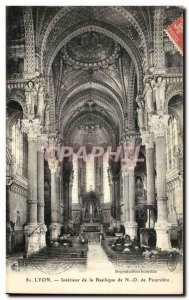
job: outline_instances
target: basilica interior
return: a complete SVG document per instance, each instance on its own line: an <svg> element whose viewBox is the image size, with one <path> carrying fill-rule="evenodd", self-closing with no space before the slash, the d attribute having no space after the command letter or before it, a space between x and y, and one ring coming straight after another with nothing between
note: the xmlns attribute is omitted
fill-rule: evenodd
<svg viewBox="0 0 189 300"><path fill-rule="evenodd" d="M165 32L165 28L184 13L180 7L70 7L16 7L7 7L6 111L7 115L6 146L6 194L7 253L25 251L29 254L35 253L46 247L49 243L56 242L64 234L76 236L87 235L88 240L97 240L99 236L127 235L145 245L151 245L159 249L182 248L183 222L183 57ZM80 148L85 149L87 157L94 146L103 148L106 155L108 147L112 146L112 157L106 160L97 155L90 160L74 155ZM129 150L129 160L112 159L118 147ZM60 160L61 147L73 148L73 154ZM131 159L131 149L137 150L138 160Z"/></svg>

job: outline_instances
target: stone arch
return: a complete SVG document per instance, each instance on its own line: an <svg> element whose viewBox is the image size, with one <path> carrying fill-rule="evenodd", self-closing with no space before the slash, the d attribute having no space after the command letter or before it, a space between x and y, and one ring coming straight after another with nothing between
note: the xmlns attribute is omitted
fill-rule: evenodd
<svg viewBox="0 0 189 300"><path fill-rule="evenodd" d="M182 116L181 112L177 109L173 107L168 107L168 113L172 115L176 118L177 121L178 131L181 132L183 131Z"/></svg>
<svg viewBox="0 0 189 300"><path fill-rule="evenodd" d="M109 8L117 12L123 16L128 21L131 23L137 32L142 42L142 46L144 47L144 56L147 63L148 63L147 56L148 58L147 52L148 52L146 39L143 30L140 28L143 28L143 24L139 24L135 17L124 7L118 6L109 7ZM68 13L74 9L76 8L74 7L63 7L53 18L49 23L45 32L43 36L43 38L41 46L40 58L41 64L41 71L43 68L43 58L46 48L46 43L49 35L51 31L58 22L63 17Z"/></svg>
<svg viewBox="0 0 189 300"><path fill-rule="evenodd" d="M14 94L9 94L7 98L7 102L6 100L7 105L12 101L14 101L20 104L21 107L23 111L23 115L26 115L27 109L26 105L25 100L23 97L23 95L18 94L14 93L16 94L12 93Z"/></svg>
<svg viewBox="0 0 189 300"><path fill-rule="evenodd" d="M121 96L122 96L122 92L120 87L117 81L109 74L104 71L106 70L100 70L100 69L96 72L90 77L89 78L89 74L80 69L77 69L73 74L64 81L63 89L64 91L64 88L68 90L68 87L70 87L77 83L81 82L81 78L86 79L90 82L92 81L99 80L103 83L109 85L111 89L117 91L117 93ZM61 95L60 93L60 97L61 99Z"/></svg>
<svg viewBox="0 0 189 300"><path fill-rule="evenodd" d="M22 113L21 111L17 111L13 113L7 120L7 134L10 139L12 136L12 127L17 120L22 117Z"/></svg>
<svg viewBox="0 0 189 300"><path fill-rule="evenodd" d="M96 79L97 80L93 80L90 82L87 80L83 80L74 86L68 91L65 91L67 92L60 97L65 100L63 101L66 102L68 98L77 93L77 90L79 93L79 89L82 88L87 88L93 90L94 88L101 91L102 90L104 89L107 93L107 95L112 95L110 96L115 97L117 104L118 102L121 109L123 104L122 102L122 98L120 96L112 87L105 83Z"/></svg>
<svg viewBox="0 0 189 300"><path fill-rule="evenodd" d="M79 103L83 105L89 98L93 101L98 104L104 103L111 111L114 115L120 122L120 131L121 133L121 129L124 125L124 119L123 112L120 108L119 103L116 102L114 98L111 98L104 94L100 93L96 90L91 91L93 92L86 90L88 91L83 91L83 93L79 93L79 95L76 94L75 97L70 98L68 101L62 103L60 107L60 113L61 117L58 119L62 119L65 124L68 117L69 119L69 111L73 109L76 105L77 108ZM113 102L110 107L109 99L111 99L111 102Z"/></svg>
<svg viewBox="0 0 189 300"><path fill-rule="evenodd" d="M77 131L79 127L80 126L81 126L87 122L91 123L91 120L88 120L88 114L85 113L87 112L83 112L83 113L78 116L78 115L67 123L63 129L63 135L66 133L65 137L63 136L63 140L68 144L70 144L71 140L71 136L72 138ZM93 116L95 116L96 120L103 124L103 127L106 131L108 135L109 139L109 141L108 142L114 144L112 145L116 145L116 141L117 135L115 131L115 128L109 119L101 114L102 115L98 115L95 113L93 113Z"/></svg>
<svg viewBox="0 0 189 300"><path fill-rule="evenodd" d="M179 95L177 96L183 97L183 93L182 86L183 88L182 84L174 84L176 85L170 84L172 85L169 85L166 92L165 101L165 109L167 113L168 111L168 106L169 102L173 97Z"/></svg>
<svg viewBox="0 0 189 300"><path fill-rule="evenodd" d="M131 40L128 40L127 43L121 38L119 36L108 29L105 28L100 25L96 25L90 24L92 25L83 25L78 29L75 30L67 36L62 39L61 40L58 45L50 56L49 59L46 64L45 68L45 72L47 76L50 72L51 67L54 60L57 54L61 49L64 45L65 45L73 38L81 34L89 31L93 31L101 33L106 35L113 39L116 43L118 43L127 51L131 58L134 64L136 70L137 76L137 80L138 90L142 91L143 89L143 81L142 83L143 77L143 72L141 59L137 49L136 48ZM133 45L132 50L128 45L128 41L130 45Z"/></svg>
<svg viewBox="0 0 189 300"><path fill-rule="evenodd" d="M134 27L137 31L142 42L142 46L144 47L144 59L147 65L146 67L148 67L148 49L146 39L143 30L140 28L143 27L139 25L137 21L129 11L124 8L126 7L116 6L111 8L118 12L128 20Z"/></svg>

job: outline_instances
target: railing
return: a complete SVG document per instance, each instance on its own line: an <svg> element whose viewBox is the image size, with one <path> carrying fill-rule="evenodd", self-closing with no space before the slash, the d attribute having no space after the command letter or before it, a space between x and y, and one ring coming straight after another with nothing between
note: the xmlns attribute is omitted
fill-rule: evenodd
<svg viewBox="0 0 189 300"><path fill-rule="evenodd" d="M6 85L7 89L14 89L12 88L19 89L24 89L25 84L25 80L22 78L15 78L17 79L13 78L15 79L11 78L13 79L9 79L6 81Z"/></svg>

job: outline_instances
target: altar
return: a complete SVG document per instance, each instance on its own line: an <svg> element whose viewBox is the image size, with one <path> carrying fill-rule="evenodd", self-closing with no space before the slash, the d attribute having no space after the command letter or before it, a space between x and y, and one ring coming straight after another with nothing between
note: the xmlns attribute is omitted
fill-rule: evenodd
<svg viewBox="0 0 189 300"><path fill-rule="evenodd" d="M99 200L96 194L96 193L91 191L86 195L83 201L82 219L83 223L89 223L91 224L96 223L100 223L101 217L101 212Z"/></svg>

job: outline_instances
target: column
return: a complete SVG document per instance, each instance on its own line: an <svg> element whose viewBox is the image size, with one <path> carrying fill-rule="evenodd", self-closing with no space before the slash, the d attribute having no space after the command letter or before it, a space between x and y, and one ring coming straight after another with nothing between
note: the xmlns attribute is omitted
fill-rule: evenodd
<svg viewBox="0 0 189 300"><path fill-rule="evenodd" d="M129 182L129 221L127 225L127 231L130 236L132 240L134 237L137 237L137 225L136 220L135 203L135 178L134 173L135 169L135 165L130 164L132 165L128 166Z"/></svg>
<svg viewBox="0 0 189 300"><path fill-rule="evenodd" d="M61 223L60 213L61 201L61 189L60 191L61 187L60 185L61 171L61 167L59 166L56 174L56 178L57 182L56 184L57 190L56 188L57 193L58 209L59 213L58 211L58 222Z"/></svg>
<svg viewBox="0 0 189 300"><path fill-rule="evenodd" d="M112 190L113 194L111 195L113 196L112 203L112 218L113 216L112 224L113 228L116 228L117 226L117 218L116 220L117 214L117 204L116 206L117 202L116 204L117 196L117 179L113 174L112 181L113 181Z"/></svg>
<svg viewBox="0 0 189 300"><path fill-rule="evenodd" d="M146 228L154 228L155 221L154 216L155 195L155 177L154 158L154 146L153 135L147 131L143 132L142 133L142 139L146 149L146 162L147 182L147 203L149 206L147 210L147 219Z"/></svg>
<svg viewBox="0 0 189 300"><path fill-rule="evenodd" d="M48 159L49 167L49 168L51 172L51 224L49 227L50 231L50 235L51 241L56 241L60 232L61 228L61 224L59 222L59 200L57 196L57 173L59 170L59 161L54 157Z"/></svg>
<svg viewBox="0 0 189 300"><path fill-rule="evenodd" d="M69 204L69 217L68 224L69 228L73 228L72 212L72 196L73 180L73 171L72 171L70 176L69 187L69 200L68 198Z"/></svg>
<svg viewBox="0 0 189 300"><path fill-rule="evenodd" d="M168 122L169 116L167 115L160 116L156 115L152 115L150 122L151 128L153 132L155 137L156 155L156 161L157 183L157 221L155 225L156 235L156 247L165 250L171 248L170 239L170 225L168 221L167 203L166 182L166 138L165 134Z"/></svg>
<svg viewBox="0 0 189 300"><path fill-rule="evenodd" d="M26 251L28 255L38 251L39 249L39 240L40 230L38 225L37 214L37 138L40 133L40 128L39 119L32 120L22 120L23 127L23 131L27 133L28 141L28 223L25 227L26 245Z"/></svg>
<svg viewBox="0 0 189 300"><path fill-rule="evenodd" d="M63 222L63 180L62 175L61 173L60 180L60 214L59 215L61 225Z"/></svg>
<svg viewBox="0 0 189 300"><path fill-rule="evenodd" d="M125 233L128 234L129 234L129 232L128 225L130 220L129 203L129 174L127 169L125 167L123 170L123 192L124 198L125 214Z"/></svg>
<svg viewBox="0 0 189 300"><path fill-rule="evenodd" d="M72 201L74 204L78 204L79 203L78 194L79 196L78 187L78 168L79 170L78 165L78 159L76 155L74 155L73 158L73 180L72 195Z"/></svg>
<svg viewBox="0 0 189 300"><path fill-rule="evenodd" d="M110 213L111 217L110 222L110 228L111 228L113 227L112 220L113 215L112 214L113 196L113 183L112 174L110 168L107 169L108 176L108 180L110 191L110 205L111 203L110 209Z"/></svg>
<svg viewBox="0 0 189 300"><path fill-rule="evenodd" d="M38 174L37 179L38 183L37 194L38 201L37 206L37 214L38 224L41 224L40 229L40 238L39 243L40 249L41 249L46 246L46 233L47 229L45 224L44 223L44 206L45 208L44 199L44 153L45 145L47 141L47 139L46 135L40 135L40 137L38 137L38 147L37 160Z"/></svg>
<svg viewBox="0 0 189 300"><path fill-rule="evenodd" d="M116 228L116 215L115 198L115 177L114 179L113 174L111 168L108 168L108 177L110 189L111 206L111 213L110 228L112 229Z"/></svg>

